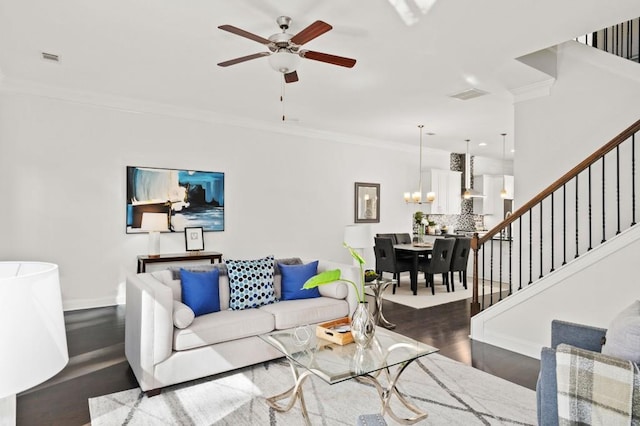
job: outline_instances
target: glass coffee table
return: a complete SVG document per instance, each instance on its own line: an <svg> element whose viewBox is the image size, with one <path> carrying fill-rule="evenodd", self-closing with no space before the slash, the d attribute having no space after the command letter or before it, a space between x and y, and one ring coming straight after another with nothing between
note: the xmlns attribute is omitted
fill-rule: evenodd
<svg viewBox="0 0 640 426"><path fill-rule="evenodd" d="M357 347L355 343L341 345L319 338L315 334L315 326L271 332L259 337L273 346L285 355L290 365L294 383L292 387L284 392L267 399L267 403L276 410L282 412L289 411L298 400L306 423L310 424L303 393L302 386L307 377L313 374L331 385L347 380L353 379L372 384L377 390L381 403L381 415L387 414L397 422L405 424L412 424L427 417L427 413L422 411L408 401L398 390L397 384L402 373L411 362L423 356L435 353L438 349L378 326L370 347L363 349ZM389 404L393 395L416 416L408 418L401 418L396 415ZM284 405L279 402L288 398ZM385 378L382 382L380 375Z"/></svg>

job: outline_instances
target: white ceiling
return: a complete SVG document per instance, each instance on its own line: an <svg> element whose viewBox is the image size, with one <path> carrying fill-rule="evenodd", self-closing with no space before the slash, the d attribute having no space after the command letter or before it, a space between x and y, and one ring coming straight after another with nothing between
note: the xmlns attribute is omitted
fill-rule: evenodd
<svg viewBox="0 0 640 426"><path fill-rule="evenodd" d="M280 123L282 114L282 76L270 68L266 57L224 68L215 65L219 62L267 50L265 46L216 28L227 23L263 37L279 32L275 19L282 14L294 18L289 31L295 34L317 19L331 24L334 29L303 46L307 49L355 58L358 62L352 70L303 58L298 69L299 82L285 85L285 114L290 121L283 125L417 146L419 138L417 124L425 124L425 131L436 134L425 139L425 146L464 153L467 138L471 139L472 153L499 158L502 153L502 132L507 132L508 151L513 143L513 96L510 90L550 78L522 64L515 58L640 15L640 0L349 0L180 0L0 0L0 69L6 82L27 80L51 86L136 99L223 114L251 122ZM488 95L466 101L451 99L449 95L472 87L487 91ZM415 23L407 25L397 11L401 5L413 12ZM59 64L43 60L41 51L60 55ZM478 142L487 142L487 148L477 148ZM424 4L424 14L417 5Z"/></svg>

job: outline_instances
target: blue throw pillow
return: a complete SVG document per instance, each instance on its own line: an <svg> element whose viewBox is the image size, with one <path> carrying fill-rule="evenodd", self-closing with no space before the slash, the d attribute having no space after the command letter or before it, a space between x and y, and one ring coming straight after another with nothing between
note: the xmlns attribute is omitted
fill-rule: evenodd
<svg viewBox="0 0 640 426"><path fill-rule="evenodd" d="M306 289L302 289L302 287L307 280L317 274L318 260L307 264L299 265L294 265L278 264L281 274L281 300L290 300L312 298L319 297L320 295L318 288Z"/></svg>
<svg viewBox="0 0 640 426"><path fill-rule="evenodd" d="M227 266L230 290L230 294L229 305L232 310L240 310L250 308L254 308L276 302L273 280L275 263L273 255L264 258L252 260L238 260L224 259Z"/></svg>
<svg viewBox="0 0 640 426"><path fill-rule="evenodd" d="M203 272L192 272L181 268L180 273L182 296L182 302L192 309L196 317L202 315L214 312L220 311L219 288L219 271L215 269L211 271Z"/></svg>

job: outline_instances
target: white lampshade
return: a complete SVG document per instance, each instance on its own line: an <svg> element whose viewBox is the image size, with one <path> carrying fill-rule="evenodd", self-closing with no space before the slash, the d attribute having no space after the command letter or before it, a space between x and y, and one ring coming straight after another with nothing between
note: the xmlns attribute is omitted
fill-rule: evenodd
<svg viewBox="0 0 640 426"><path fill-rule="evenodd" d="M150 232L149 233L148 252L149 256L159 256L160 252L160 231L168 231L168 215L165 213L158 213L144 212L142 215L141 226L141 230Z"/></svg>
<svg viewBox="0 0 640 426"><path fill-rule="evenodd" d="M346 225L344 233L344 242L348 245L353 248L368 248L373 247L373 240L370 225Z"/></svg>
<svg viewBox="0 0 640 426"><path fill-rule="evenodd" d="M159 232L168 230L168 213L155 213L145 212L142 214L141 225L141 230L150 232L155 231Z"/></svg>
<svg viewBox="0 0 640 426"><path fill-rule="evenodd" d="M0 332L0 379L0 424L15 424L15 395L39 384L52 377L63 369L69 361L59 279L58 266L50 263L30 262L0 262L0 320L3 325Z"/></svg>

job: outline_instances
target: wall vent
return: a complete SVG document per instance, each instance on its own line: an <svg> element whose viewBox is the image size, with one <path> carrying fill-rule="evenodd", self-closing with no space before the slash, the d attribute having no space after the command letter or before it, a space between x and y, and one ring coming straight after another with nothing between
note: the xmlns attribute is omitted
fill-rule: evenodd
<svg viewBox="0 0 640 426"><path fill-rule="evenodd" d="M42 58L45 60L59 62L59 56L55 54L44 52L42 52Z"/></svg>
<svg viewBox="0 0 640 426"><path fill-rule="evenodd" d="M481 89L472 88L450 95L450 97L462 100L467 100L482 96L487 94L488 92L480 90Z"/></svg>

